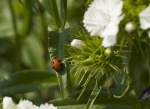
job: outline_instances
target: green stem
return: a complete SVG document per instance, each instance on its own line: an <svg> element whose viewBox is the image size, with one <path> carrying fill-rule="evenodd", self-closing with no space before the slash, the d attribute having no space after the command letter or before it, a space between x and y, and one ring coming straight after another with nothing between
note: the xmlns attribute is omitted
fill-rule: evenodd
<svg viewBox="0 0 150 109"><path fill-rule="evenodd" d="M13 65L14 67L13 66L14 70L13 68L14 72L15 70L19 70L21 65L21 53L20 49L21 45L20 47L21 43L20 42L20 37L18 33L16 20L15 16L15 12L14 12L12 0L7 0L8 2L8 3L10 10L12 18L13 27L15 35L15 44L16 54L15 54L17 58L17 62Z"/></svg>
<svg viewBox="0 0 150 109"><path fill-rule="evenodd" d="M12 2L12 0L7 0L8 2L8 3L10 10L12 18L13 26L15 34L16 41L17 43L17 47L19 44L19 38L18 34L16 21L14 12Z"/></svg>
<svg viewBox="0 0 150 109"><path fill-rule="evenodd" d="M61 96L62 100L65 96L63 95L65 95L63 82L62 80L63 80L61 75L60 75L57 73L56 73L59 85L61 94Z"/></svg>

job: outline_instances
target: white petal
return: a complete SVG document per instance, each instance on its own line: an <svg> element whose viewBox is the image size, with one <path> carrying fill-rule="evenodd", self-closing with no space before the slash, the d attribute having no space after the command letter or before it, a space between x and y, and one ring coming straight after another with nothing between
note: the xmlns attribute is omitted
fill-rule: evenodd
<svg viewBox="0 0 150 109"><path fill-rule="evenodd" d="M103 38L107 37L107 38L112 36L116 36L119 30L118 25L119 24L116 24L112 22L110 23L109 24L105 30L102 35L105 37Z"/></svg>
<svg viewBox="0 0 150 109"><path fill-rule="evenodd" d="M150 3L149 6L141 12L139 14L140 23L140 27L144 30L150 28Z"/></svg>
<svg viewBox="0 0 150 109"><path fill-rule="evenodd" d="M4 97L3 100L3 109L16 109L16 106L13 101L11 97Z"/></svg>
<svg viewBox="0 0 150 109"><path fill-rule="evenodd" d="M106 36L108 37L104 37L102 44L104 47L108 47L113 46L116 44L116 36Z"/></svg>
<svg viewBox="0 0 150 109"><path fill-rule="evenodd" d="M122 12L123 3L122 0L105 0L108 1L108 5L109 9L108 7L109 14L110 14L112 18L118 16L120 16ZM115 7L114 8L114 6L115 6ZM113 10L113 11L112 12L112 10Z"/></svg>
<svg viewBox="0 0 150 109"><path fill-rule="evenodd" d="M121 0L94 0L87 10L84 15L84 21L83 19L84 26L89 33L90 31L90 35L92 36L97 35L101 37L106 41L103 42L107 42L106 39L108 38L111 36L116 37L117 35L120 21L124 18L124 15L120 15L122 14L123 1ZM112 43L116 42L117 41L113 41ZM105 40L105 37L108 37L106 38ZM106 45L108 44L103 44ZM110 43L109 45L111 45Z"/></svg>
<svg viewBox="0 0 150 109"><path fill-rule="evenodd" d="M56 109L58 108L52 105L54 104L49 104L48 103L40 105L40 108L38 109Z"/></svg>
<svg viewBox="0 0 150 109"><path fill-rule="evenodd" d="M30 101L26 100L23 100L18 103L20 104L17 104L17 108L15 109L37 109L39 108L35 105L32 105L34 104Z"/></svg>
<svg viewBox="0 0 150 109"><path fill-rule="evenodd" d="M88 32L90 32L93 37L93 35L97 35L101 34L104 29L106 25L109 21L108 22L109 18L109 17L106 12L107 11L106 8L107 8L106 5L105 0L94 0L92 4L90 5L88 9L85 13L83 22L85 27L86 28Z"/></svg>

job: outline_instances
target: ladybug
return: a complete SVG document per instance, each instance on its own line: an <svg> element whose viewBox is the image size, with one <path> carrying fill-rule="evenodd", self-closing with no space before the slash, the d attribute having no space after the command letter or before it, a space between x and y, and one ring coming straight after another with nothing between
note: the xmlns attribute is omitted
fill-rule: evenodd
<svg viewBox="0 0 150 109"><path fill-rule="evenodd" d="M61 71L62 67L62 60L58 58L53 58L55 59L52 59L51 63L51 67L56 71L58 72Z"/></svg>

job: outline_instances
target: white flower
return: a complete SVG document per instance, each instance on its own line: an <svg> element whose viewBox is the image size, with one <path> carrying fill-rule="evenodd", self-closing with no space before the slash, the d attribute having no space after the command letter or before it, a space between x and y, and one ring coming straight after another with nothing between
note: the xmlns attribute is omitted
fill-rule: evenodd
<svg viewBox="0 0 150 109"><path fill-rule="evenodd" d="M150 3L149 6L141 12L139 14L140 23L140 27L144 30L150 28Z"/></svg>
<svg viewBox="0 0 150 109"><path fill-rule="evenodd" d="M14 102L13 102L11 97L4 97L3 100L3 109L16 109L16 106Z"/></svg>
<svg viewBox="0 0 150 109"><path fill-rule="evenodd" d="M123 18L124 17L123 15L121 16L123 4L122 0L94 0L92 4L90 5L88 9L85 13L83 23L84 23L84 27L86 28L89 33L90 31L91 36L97 35L104 38L102 45L105 47L107 47L115 45L116 41L116 37L119 30L119 28L118 26L120 22ZM110 40L112 39L113 41Z"/></svg>
<svg viewBox="0 0 150 109"><path fill-rule="evenodd" d="M58 108L52 105L54 104L47 104L49 103L43 104L41 104L40 107L39 107L35 105L31 102L27 100L21 100L17 105L13 102L11 97L4 97L3 100L3 109L56 109Z"/></svg>
<svg viewBox="0 0 150 109"><path fill-rule="evenodd" d="M135 30L135 24L134 26L133 22L128 22L125 26L125 30L129 33L130 33Z"/></svg>
<svg viewBox="0 0 150 109"><path fill-rule="evenodd" d="M40 105L40 108L38 109L56 109L58 108L52 105L54 104L49 104L48 103Z"/></svg>
<svg viewBox="0 0 150 109"><path fill-rule="evenodd" d="M17 108L15 109L40 109L35 105L33 105L33 103L27 100L22 100L18 103L20 104L17 104Z"/></svg>
<svg viewBox="0 0 150 109"><path fill-rule="evenodd" d="M86 45L81 41L82 40L74 39L71 43L71 45L81 50L82 50L82 47Z"/></svg>

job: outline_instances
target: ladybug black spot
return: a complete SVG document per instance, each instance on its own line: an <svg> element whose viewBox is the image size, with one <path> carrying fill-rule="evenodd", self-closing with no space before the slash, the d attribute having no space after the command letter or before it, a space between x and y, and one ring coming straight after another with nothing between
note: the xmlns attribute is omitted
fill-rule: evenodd
<svg viewBox="0 0 150 109"><path fill-rule="evenodd" d="M55 71L60 72L63 66L62 65L62 60L58 58L54 58L53 60L52 58L51 65L51 66Z"/></svg>

